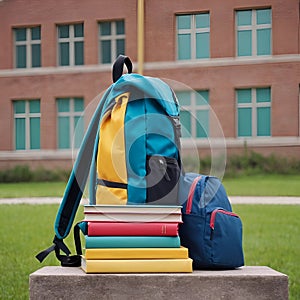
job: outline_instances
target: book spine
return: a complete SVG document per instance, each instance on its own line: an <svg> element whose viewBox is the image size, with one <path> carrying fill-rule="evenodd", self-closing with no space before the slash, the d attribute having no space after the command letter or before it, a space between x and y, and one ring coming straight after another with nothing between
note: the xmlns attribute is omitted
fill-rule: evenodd
<svg viewBox="0 0 300 300"><path fill-rule="evenodd" d="M178 236L178 223L129 223L113 222L109 223L105 222L88 222L88 236Z"/></svg>
<svg viewBox="0 0 300 300"><path fill-rule="evenodd" d="M189 259L162 259L140 260L85 260L83 257L82 262L82 268L88 273L143 273L147 272L151 273L182 272L192 272L192 260L188 258Z"/></svg>
<svg viewBox="0 0 300 300"><path fill-rule="evenodd" d="M153 223L181 223L182 221L182 215L180 214L171 214L167 215L161 214L134 214L124 213L126 214L120 213L99 214L93 213L84 213L84 221L107 222L115 223L118 222L123 222L148 223L152 222Z"/></svg>
<svg viewBox="0 0 300 300"><path fill-rule="evenodd" d="M99 259L159 259L181 259L188 258L188 249L184 247L178 248L94 248L85 250L85 258L90 260Z"/></svg>
<svg viewBox="0 0 300 300"><path fill-rule="evenodd" d="M180 248L180 240L179 236L119 236L85 236L86 249L93 248Z"/></svg>

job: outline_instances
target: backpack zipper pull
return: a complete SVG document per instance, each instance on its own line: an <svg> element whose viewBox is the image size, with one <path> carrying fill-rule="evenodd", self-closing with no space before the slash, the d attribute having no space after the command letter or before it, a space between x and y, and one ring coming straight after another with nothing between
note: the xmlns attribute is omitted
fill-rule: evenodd
<svg viewBox="0 0 300 300"><path fill-rule="evenodd" d="M159 159L159 164L160 164L159 168L162 172L167 181L171 181L171 179L168 174L167 171L167 166L166 162L162 159Z"/></svg>

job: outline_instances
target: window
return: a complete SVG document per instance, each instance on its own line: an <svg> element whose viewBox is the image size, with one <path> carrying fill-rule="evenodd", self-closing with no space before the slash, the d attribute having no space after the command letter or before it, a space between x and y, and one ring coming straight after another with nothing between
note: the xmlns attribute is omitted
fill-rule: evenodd
<svg viewBox="0 0 300 300"><path fill-rule="evenodd" d="M81 98L57 98L57 114L58 134L57 138L58 142L58 149L70 149L73 145L75 148L79 148L83 137L84 131L84 121L82 116L84 109L84 100Z"/></svg>
<svg viewBox="0 0 300 300"><path fill-rule="evenodd" d="M109 64L113 62L120 54L125 54L125 25L123 20L118 21L106 22L99 22L99 62L103 64Z"/></svg>
<svg viewBox="0 0 300 300"><path fill-rule="evenodd" d="M256 10L245 10L236 12L237 36L237 56L252 56L271 55L271 43L272 45L271 37L272 33L271 16L271 9L258 9Z"/></svg>
<svg viewBox="0 0 300 300"><path fill-rule="evenodd" d="M17 101L13 101L14 113L14 125L15 147L16 150L21 150L40 149L40 100L19 100Z"/></svg>
<svg viewBox="0 0 300 300"><path fill-rule="evenodd" d="M181 60L202 59L210 57L210 17L209 13L200 13L202 14L184 15L177 15L177 59Z"/></svg>
<svg viewBox="0 0 300 300"><path fill-rule="evenodd" d="M15 28L14 31L15 55L15 68L30 68L41 67L41 29L39 25L35 27L25 28Z"/></svg>
<svg viewBox="0 0 300 300"><path fill-rule="evenodd" d="M209 135L209 91L205 90L203 91L181 91L176 93L179 103L181 107L180 118L182 126L182 134L183 138L189 138L187 137L198 138L207 138Z"/></svg>
<svg viewBox="0 0 300 300"><path fill-rule="evenodd" d="M271 90L268 86L267 88L260 88L238 89L236 90L237 104L237 133L238 137L250 137L271 136Z"/></svg>
<svg viewBox="0 0 300 300"><path fill-rule="evenodd" d="M58 66L67 66L84 65L84 27L83 22L79 24L69 25L58 25Z"/></svg>

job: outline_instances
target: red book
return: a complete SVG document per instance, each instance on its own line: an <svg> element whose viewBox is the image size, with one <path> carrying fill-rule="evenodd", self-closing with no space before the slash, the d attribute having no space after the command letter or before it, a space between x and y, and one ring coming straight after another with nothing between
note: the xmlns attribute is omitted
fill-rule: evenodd
<svg viewBox="0 0 300 300"><path fill-rule="evenodd" d="M88 236L178 236L178 223L153 223L149 222L141 223L136 223L114 222L88 222Z"/></svg>

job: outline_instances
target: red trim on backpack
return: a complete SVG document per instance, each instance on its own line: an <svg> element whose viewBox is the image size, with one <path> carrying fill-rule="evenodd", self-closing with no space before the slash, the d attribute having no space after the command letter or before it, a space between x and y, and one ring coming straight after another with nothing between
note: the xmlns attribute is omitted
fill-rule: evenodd
<svg viewBox="0 0 300 300"><path fill-rule="evenodd" d="M194 195L196 187L196 186L198 182L201 178L203 176L199 176L194 179L189 191L187 202L186 209L186 214L190 214L191 212L192 206L192 202Z"/></svg>
<svg viewBox="0 0 300 300"><path fill-rule="evenodd" d="M211 213L210 226L210 227L213 231L214 229L216 215L218 212L221 213L232 216L239 218L240 217L236 214L232 212L227 211L222 209L216 209Z"/></svg>

